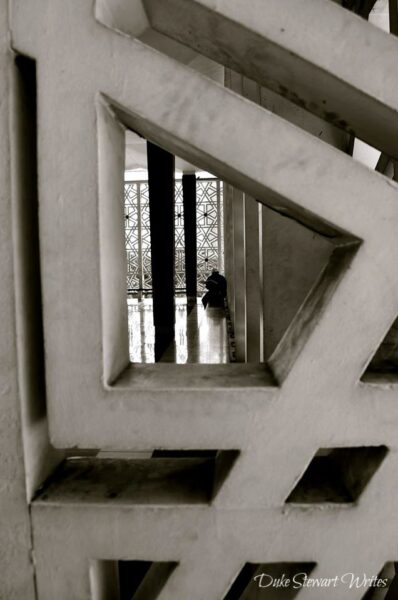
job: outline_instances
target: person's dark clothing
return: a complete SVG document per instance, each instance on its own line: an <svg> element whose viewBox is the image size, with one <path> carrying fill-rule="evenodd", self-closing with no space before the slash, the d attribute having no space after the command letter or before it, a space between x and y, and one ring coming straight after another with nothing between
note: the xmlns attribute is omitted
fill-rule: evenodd
<svg viewBox="0 0 398 600"><path fill-rule="evenodd" d="M214 307L224 307L224 300L226 296L227 288L227 283L225 277L218 272L213 272L206 281L205 285L208 291L202 298L202 302L205 308L209 305L209 306Z"/></svg>

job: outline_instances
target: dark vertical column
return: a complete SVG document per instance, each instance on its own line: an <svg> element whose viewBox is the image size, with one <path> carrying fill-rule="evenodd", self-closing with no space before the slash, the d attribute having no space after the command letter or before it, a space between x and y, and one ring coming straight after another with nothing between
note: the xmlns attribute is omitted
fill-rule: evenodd
<svg viewBox="0 0 398 600"><path fill-rule="evenodd" d="M174 300L175 291L174 289L175 251L174 230L175 226L174 203L174 172L175 168L173 155L148 141L147 146L151 242L153 297L153 303L155 334L155 359L157 362L174 338L175 311Z"/></svg>
<svg viewBox="0 0 398 600"><path fill-rule="evenodd" d="M16 103L17 115L15 137L17 151L16 166L17 170L16 205L18 216L17 253L16 270L20 279L19 294L17 298L21 315L23 350L21 357L21 365L29 394L25 399L28 404L32 421L42 419L46 415L45 394L45 367L40 258L38 179L37 166L38 162L37 151L37 92L36 63L33 59L20 55L15 58L16 70Z"/></svg>
<svg viewBox="0 0 398 600"><path fill-rule="evenodd" d="M390 29L390 33L394 34L394 35L398 36L398 5L397 0L389 0L389 15Z"/></svg>
<svg viewBox="0 0 398 600"><path fill-rule="evenodd" d="M188 304L195 304L197 295L197 227L196 204L196 174L184 174L182 180L184 215L185 252L186 295L187 293Z"/></svg>

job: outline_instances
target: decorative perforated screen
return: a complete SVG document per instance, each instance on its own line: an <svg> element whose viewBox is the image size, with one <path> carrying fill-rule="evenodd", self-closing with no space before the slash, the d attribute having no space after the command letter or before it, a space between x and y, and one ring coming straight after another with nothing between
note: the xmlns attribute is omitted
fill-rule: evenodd
<svg viewBox="0 0 398 600"><path fill-rule="evenodd" d="M198 280L198 290L204 290L204 283L213 268L217 268L221 270L223 269L222 263L223 259L222 252L222 232L223 228L222 221L222 186L219 180L214 179L212 180L197 180L197 234L198 268L197 272Z"/></svg>
<svg viewBox="0 0 398 600"><path fill-rule="evenodd" d="M184 290L186 286L185 271L185 245L184 222L184 213L182 189L182 181L176 181L175 184L175 287L177 291Z"/></svg>
<svg viewBox="0 0 398 600"><path fill-rule="evenodd" d="M140 291L151 293L152 288L149 207L148 182L126 182L124 189L125 215L125 232L127 259L127 290L129 294ZM219 179L197 179L197 246L198 274L198 291L202 293L204 289L204 283L213 268L223 269L223 229L222 186ZM181 180L177 180L175 184L175 287L177 292L184 292L186 284L185 277L185 246L183 201Z"/></svg>

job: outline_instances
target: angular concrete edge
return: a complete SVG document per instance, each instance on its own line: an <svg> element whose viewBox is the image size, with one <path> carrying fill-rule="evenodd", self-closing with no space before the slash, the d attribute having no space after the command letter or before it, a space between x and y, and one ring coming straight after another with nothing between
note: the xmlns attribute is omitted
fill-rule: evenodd
<svg viewBox="0 0 398 600"><path fill-rule="evenodd" d="M144 2L152 27L212 59L243 74L278 93L300 106L392 155L397 157L396 138L397 95L398 79L390 75L394 72L393 58L397 51L398 41L355 15L331 2L321 3L311 0L301 1L299 14L295 0L281 3L276 0L251 2L249 10L244 0L222 1L215 4L213 0L145 0ZM123 24L117 19L119 27L123 31Z"/></svg>

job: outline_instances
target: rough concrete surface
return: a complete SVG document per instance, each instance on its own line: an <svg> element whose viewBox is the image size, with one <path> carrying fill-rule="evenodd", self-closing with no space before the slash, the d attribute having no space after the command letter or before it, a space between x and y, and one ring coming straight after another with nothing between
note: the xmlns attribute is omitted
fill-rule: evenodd
<svg viewBox="0 0 398 600"><path fill-rule="evenodd" d="M5 0L0 0L0 146L0 297L1 499L2 509L0 558L5 568L0 597L20 600L34 598L29 511L31 515L38 600L88 600L105 600L100 581L106 570L103 561L136 561L177 563L157 600L222 600L246 563L314 563L313 577L327 577L348 572L376 575L387 561L398 560L398 526L396 510L398 460L397 443L398 412L396 380L361 381L362 375L398 313L398 184L349 157L347 139L333 125L352 130L396 156L396 41L327 0L301 0L302 13L292 9L297 0L183 0L134 2L99 0L12 0L9 20ZM287 287L263 296L263 318L268 320L271 357L268 364L198 365L129 365L124 288L123 230L121 204L112 211L112 201L119 202L125 126L227 182L227 227L235 236L228 243L240 268L233 284L235 320L247 310L245 295L237 296L240 279L246 278L245 198L255 198L264 208L255 233L263 251L256 256L263 286ZM44 323L29 329L27 286L20 281L30 257L22 238L23 194L19 186L25 175L16 166L22 141L18 112L9 102L21 99L19 85L9 81L13 69L8 34L15 52L28 56L37 66L37 189L38 231L35 249L37 282L33 302ZM285 105L273 114L274 97L261 93L263 54L283 60L280 70L272 63L281 94L284 76L298 98L313 75L333 108L341 97L342 116L317 132L319 121ZM238 67L255 81L241 80L241 89L228 89L144 42L148 23L229 67ZM132 474L134 463L100 462L95 451L154 451L239 451L232 467L218 453L213 472L208 458L144 459ZM364 590L340 587L336 597L333 589L303 589L299 600L362 598ZM80 463L65 462L30 503L32 493L61 457L52 447L90 455ZM302 482L307 500L315 490L318 502L285 501ZM239 332L245 345L248 327L246 320ZM368 74L361 68L371 51ZM198 18L194 33L184 26ZM343 52L354 43L359 54ZM226 265L231 277L238 264ZM43 358L32 360L35 347Z"/></svg>

